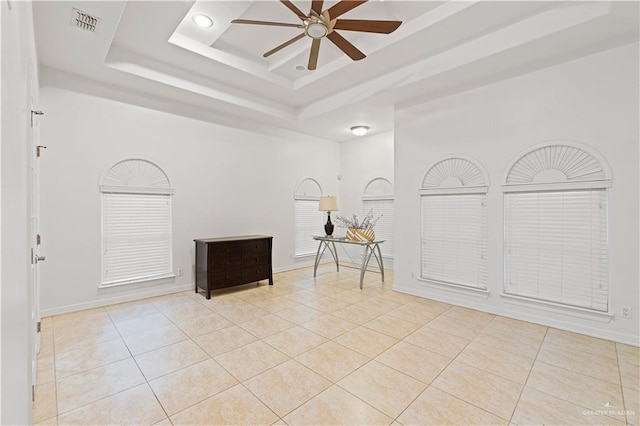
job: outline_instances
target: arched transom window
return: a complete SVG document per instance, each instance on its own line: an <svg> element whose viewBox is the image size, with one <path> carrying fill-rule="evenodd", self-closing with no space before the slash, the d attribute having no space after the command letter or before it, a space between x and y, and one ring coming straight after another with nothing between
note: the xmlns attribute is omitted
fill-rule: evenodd
<svg viewBox="0 0 640 426"><path fill-rule="evenodd" d="M488 176L482 167L474 160L464 156L451 156L436 162L429 167L423 178L420 190L421 202L421 278L433 282L483 290L487 289L487 218L486 195L489 184Z"/></svg>
<svg viewBox="0 0 640 426"><path fill-rule="evenodd" d="M571 143L557 142L537 146L516 158L507 169L504 179L505 239L505 271L504 292L508 295L605 312L608 312L608 244L607 191L611 183L610 172L603 159L586 147Z"/></svg>
<svg viewBox="0 0 640 426"><path fill-rule="evenodd" d="M170 182L165 172L154 162L141 158L129 158L114 162L100 177L100 187L102 202L102 270L101 287L172 277L172 246L171 197L173 193Z"/></svg>

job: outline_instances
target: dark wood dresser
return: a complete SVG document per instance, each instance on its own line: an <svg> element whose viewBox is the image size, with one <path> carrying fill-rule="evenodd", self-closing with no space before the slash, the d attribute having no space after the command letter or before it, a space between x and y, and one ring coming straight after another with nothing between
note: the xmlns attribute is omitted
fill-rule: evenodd
<svg viewBox="0 0 640 426"><path fill-rule="evenodd" d="M273 285L272 260L272 243L273 237L261 235L248 235L244 236L202 239L195 239L195 292L200 288L206 291L206 298L210 299L212 290L224 288L259 281L265 279L269 279L269 285Z"/></svg>

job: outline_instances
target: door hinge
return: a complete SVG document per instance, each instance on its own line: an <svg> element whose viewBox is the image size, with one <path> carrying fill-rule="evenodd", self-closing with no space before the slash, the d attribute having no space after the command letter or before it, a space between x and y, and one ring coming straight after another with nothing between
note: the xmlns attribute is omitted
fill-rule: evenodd
<svg viewBox="0 0 640 426"><path fill-rule="evenodd" d="M36 239L37 246L38 245L42 244L41 243L41 238L40 234L37 234Z"/></svg>
<svg viewBox="0 0 640 426"><path fill-rule="evenodd" d="M31 250L31 264L34 264L34 251L32 247Z"/></svg>
<svg viewBox="0 0 640 426"><path fill-rule="evenodd" d="M38 321L37 324L37 333L40 333L41 331L41 321Z"/></svg>
<svg viewBox="0 0 640 426"><path fill-rule="evenodd" d="M35 402L35 385L32 385L32 402Z"/></svg>
<svg viewBox="0 0 640 426"><path fill-rule="evenodd" d="M46 149L47 148L46 146L38 145L36 148L36 154L38 158L41 156L41 150L42 148Z"/></svg>
<svg viewBox="0 0 640 426"><path fill-rule="evenodd" d="M44 113L43 112L38 110L39 111L31 110L31 127L33 127L34 115L44 115Z"/></svg>

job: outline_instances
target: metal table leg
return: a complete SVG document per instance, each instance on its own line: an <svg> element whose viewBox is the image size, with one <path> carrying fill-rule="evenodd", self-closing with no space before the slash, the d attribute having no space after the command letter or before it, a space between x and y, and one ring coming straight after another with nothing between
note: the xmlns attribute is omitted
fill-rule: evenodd
<svg viewBox="0 0 640 426"><path fill-rule="evenodd" d="M382 279L382 282L384 282L384 271L382 255L381 254L380 247L378 243L375 244L375 249L377 250L376 261L377 259L379 265Z"/></svg>
<svg viewBox="0 0 640 426"><path fill-rule="evenodd" d="M316 276L316 272L323 254L326 251L327 247L335 260L337 272L339 272L339 264L337 250L333 241L330 246L328 241L320 241L316 255L314 266L314 279Z"/></svg>

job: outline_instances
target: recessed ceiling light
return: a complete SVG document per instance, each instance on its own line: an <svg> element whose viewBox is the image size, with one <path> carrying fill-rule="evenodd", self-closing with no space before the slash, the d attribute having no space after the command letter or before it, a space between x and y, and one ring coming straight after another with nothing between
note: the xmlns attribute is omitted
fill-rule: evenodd
<svg viewBox="0 0 640 426"><path fill-rule="evenodd" d="M213 26L213 20L209 17L203 14L195 14L197 15L193 15L192 20L195 24L203 28L209 28Z"/></svg>
<svg viewBox="0 0 640 426"><path fill-rule="evenodd" d="M368 133L369 129L369 127L368 126L360 125L359 126L355 126L350 129L353 134L357 136L362 136Z"/></svg>
<svg viewBox="0 0 640 426"><path fill-rule="evenodd" d="M294 69L298 71L302 71L306 70L306 67L304 65L298 64L299 65L295 65Z"/></svg>

